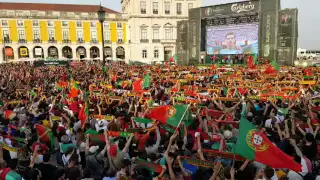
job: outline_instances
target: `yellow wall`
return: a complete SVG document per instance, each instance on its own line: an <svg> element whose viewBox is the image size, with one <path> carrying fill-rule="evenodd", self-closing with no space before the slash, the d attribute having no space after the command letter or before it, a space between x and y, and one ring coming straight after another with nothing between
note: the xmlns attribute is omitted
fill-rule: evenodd
<svg viewBox="0 0 320 180"><path fill-rule="evenodd" d="M127 36L126 38L127 35L126 32L127 34L126 30L127 32L126 26L127 28L127 24L125 23L123 23L123 42L126 43L127 39L126 40Z"/></svg>
<svg viewBox="0 0 320 180"><path fill-rule="evenodd" d="M55 28L55 38L57 41L58 42L62 42L62 26L61 21L56 21L54 22Z"/></svg>
<svg viewBox="0 0 320 180"><path fill-rule="evenodd" d="M45 20L41 21L40 22L40 28L41 40L47 42L48 40L48 34L47 21Z"/></svg>
<svg viewBox="0 0 320 180"><path fill-rule="evenodd" d="M110 23L111 34L110 32L111 36L111 41L113 42L117 42L117 35L116 26L116 22L114 22Z"/></svg>
<svg viewBox="0 0 320 180"><path fill-rule="evenodd" d="M17 26L16 23L17 23L16 20L8 20L9 25L10 29L10 38L12 41L13 42L17 42L18 40Z"/></svg>
<svg viewBox="0 0 320 180"><path fill-rule="evenodd" d="M69 30L70 38L71 42L76 42L77 41L76 36L76 25L75 21L69 21L69 26L70 32Z"/></svg>
<svg viewBox="0 0 320 180"><path fill-rule="evenodd" d="M98 42L102 42L101 29L101 24L99 23L95 24L97 25L97 38Z"/></svg>
<svg viewBox="0 0 320 180"><path fill-rule="evenodd" d="M88 22L83 22L83 31L84 41L86 42L90 42L90 23Z"/></svg>
<svg viewBox="0 0 320 180"><path fill-rule="evenodd" d="M28 42L32 42L33 40L33 36L32 25L32 21L30 20L25 20L24 22L26 31L25 35L26 33L26 39Z"/></svg>

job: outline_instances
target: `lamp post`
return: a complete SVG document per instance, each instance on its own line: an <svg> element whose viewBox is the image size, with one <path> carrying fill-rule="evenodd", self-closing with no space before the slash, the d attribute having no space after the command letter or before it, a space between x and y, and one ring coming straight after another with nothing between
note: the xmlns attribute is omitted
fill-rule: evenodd
<svg viewBox="0 0 320 180"><path fill-rule="evenodd" d="M98 17L101 27L102 43L102 52L103 52L102 56L103 60L102 63L103 61L103 66L105 65L106 57L105 59L104 44L104 34L103 23L105 20L105 13L106 13L102 6L100 4L100 7L97 13L98 13Z"/></svg>

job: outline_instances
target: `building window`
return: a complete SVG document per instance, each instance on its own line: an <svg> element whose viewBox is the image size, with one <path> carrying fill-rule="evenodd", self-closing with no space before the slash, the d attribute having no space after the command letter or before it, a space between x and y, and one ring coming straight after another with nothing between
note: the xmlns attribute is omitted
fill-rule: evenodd
<svg viewBox="0 0 320 180"><path fill-rule="evenodd" d="M10 40L9 31L7 30L3 30L3 36L4 40Z"/></svg>
<svg viewBox="0 0 320 180"><path fill-rule="evenodd" d="M82 22L81 21L77 21L76 24L77 28L81 28L82 26Z"/></svg>
<svg viewBox="0 0 320 180"><path fill-rule="evenodd" d="M77 39L78 41L82 41L83 39L83 31L77 31L76 36L77 34Z"/></svg>
<svg viewBox="0 0 320 180"><path fill-rule="evenodd" d="M147 58L147 50L142 50L142 58Z"/></svg>
<svg viewBox="0 0 320 180"><path fill-rule="evenodd" d="M62 27L68 27L68 21L62 21Z"/></svg>
<svg viewBox="0 0 320 180"><path fill-rule="evenodd" d="M68 30L64 30L63 33L63 40L69 40L69 31Z"/></svg>
<svg viewBox="0 0 320 180"><path fill-rule="evenodd" d="M90 27L92 28L96 27L96 22L90 22Z"/></svg>
<svg viewBox="0 0 320 180"><path fill-rule="evenodd" d="M105 31L104 34L104 38L106 41L110 41L110 31Z"/></svg>
<svg viewBox="0 0 320 180"><path fill-rule="evenodd" d="M95 31L91 31L91 40L93 41L97 41L97 32Z"/></svg>
<svg viewBox="0 0 320 180"><path fill-rule="evenodd" d="M158 14L158 2L153 2L153 14Z"/></svg>
<svg viewBox="0 0 320 180"><path fill-rule="evenodd" d="M22 20L17 20L17 26L19 27L23 27L24 25L24 21Z"/></svg>
<svg viewBox="0 0 320 180"><path fill-rule="evenodd" d="M159 29L153 29L153 39L155 40L159 40L160 39L159 36Z"/></svg>
<svg viewBox="0 0 320 180"><path fill-rule="evenodd" d="M165 2L165 14L168 14L166 15L170 14L170 2Z"/></svg>
<svg viewBox="0 0 320 180"><path fill-rule="evenodd" d="M40 40L40 31L38 30L33 30L33 39L36 40Z"/></svg>
<svg viewBox="0 0 320 180"><path fill-rule="evenodd" d="M1 23L3 27L7 27L8 25L8 21L6 20L1 20Z"/></svg>
<svg viewBox="0 0 320 180"><path fill-rule="evenodd" d="M109 29L110 27L109 22L104 22L103 24L104 28L105 28Z"/></svg>
<svg viewBox="0 0 320 180"><path fill-rule="evenodd" d="M141 15L142 14L146 14L146 2L145 1L141 1L140 4Z"/></svg>
<svg viewBox="0 0 320 180"><path fill-rule="evenodd" d="M47 23L48 28L49 27L53 27L54 26L54 22L52 20L48 20Z"/></svg>
<svg viewBox="0 0 320 180"><path fill-rule="evenodd" d="M49 40L54 40L55 38L55 34L54 30L49 30L48 33L49 36Z"/></svg>
<svg viewBox="0 0 320 180"><path fill-rule="evenodd" d="M188 3L188 9L192 9L193 7L193 3Z"/></svg>
<svg viewBox="0 0 320 180"><path fill-rule="evenodd" d="M147 36L147 29L141 29L141 39L145 40L148 39Z"/></svg>
<svg viewBox="0 0 320 180"><path fill-rule="evenodd" d="M172 29L170 28L166 28L165 31L165 39L173 39L172 36Z"/></svg>
<svg viewBox="0 0 320 180"><path fill-rule="evenodd" d="M181 15L182 13L182 3L177 3L177 15Z"/></svg>
<svg viewBox="0 0 320 180"><path fill-rule="evenodd" d="M19 30L18 32L18 36L19 40L25 40L25 31L23 30Z"/></svg>
<svg viewBox="0 0 320 180"><path fill-rule="evenodd" d="M33 27L39 27L39 21L38 20L34 20L32 21Z"/></svg>
<svg viewBox="0 0 320 180"><path fill-rule="evenodd" d="M154 58L159 58L159 50L157 49L155 50L154 51Z"/></svg>
<svg viewBox="0 0 320 180"><path fill-rule="evenodd" d="M117 28L122 28L122 22L117 22Z"/></svg>
<svg viewBox="0 0 320 180"><path fill-rule="evenodd" d="M123 32L122 31L118 31L117 34L118 42L122 42L123 40Z"/></svg>

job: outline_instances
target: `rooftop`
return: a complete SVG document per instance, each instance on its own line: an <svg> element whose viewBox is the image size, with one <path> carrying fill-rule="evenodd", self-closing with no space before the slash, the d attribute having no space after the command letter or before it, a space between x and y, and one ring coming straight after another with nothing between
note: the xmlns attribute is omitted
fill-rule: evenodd
<svg viewBox="0 0 320 180"><path fill-rule="evenodd" d="M18 3L4 2L0 2L0 11L1 9L10 10L29 10L48 11L55 11L74 12L82 12L95 13L99 10L100 6L98 5L88 5L68 4L55 4L35 3ZM103 7L107 14L116 14L120 12L118 12L108 8Z"/></svg>

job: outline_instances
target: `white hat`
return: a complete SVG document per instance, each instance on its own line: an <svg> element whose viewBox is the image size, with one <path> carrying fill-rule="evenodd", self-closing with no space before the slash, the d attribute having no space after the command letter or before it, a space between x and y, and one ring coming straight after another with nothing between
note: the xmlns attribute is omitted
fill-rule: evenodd
<svg viewBox="0 0 320 180"><path fill-rule="evenodd" d="M103 127L104 125L104 124L103 120L99 120L101 121L98 121L98 125L99 127Z"/></svg>
<svg viewBox="0 0 320 180"><path fill-rule="evenodd" d="M230 139L232 136L232 132L228 130L226 130L226 132L225 130L223 134L226 139Z"/></svg>
<svg viewBox="0 0 320 180"><path fill-rule="evenodd" d="M95 153L99 148L99 146L91 146L89 149L90 154L91 153Z"/></svg>

